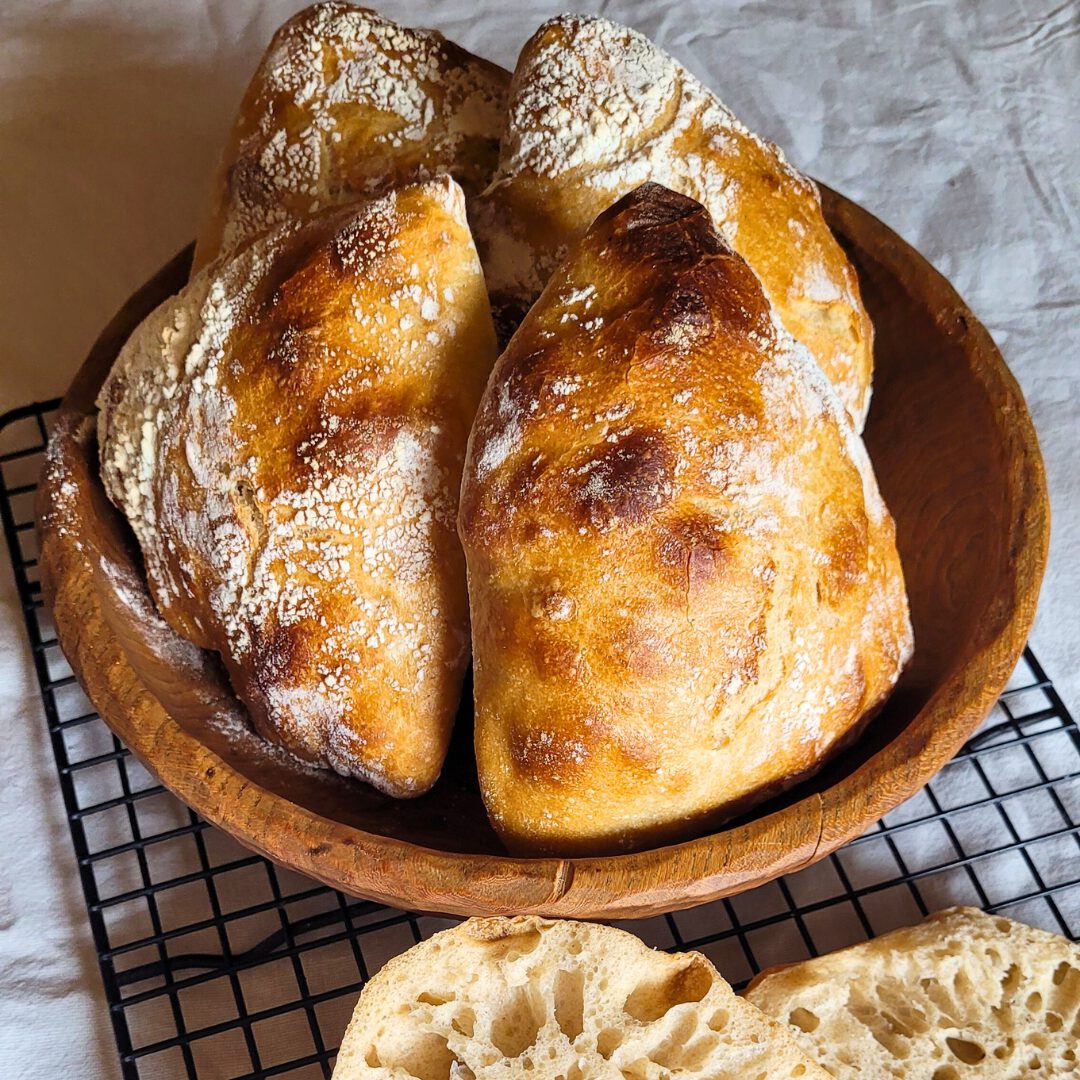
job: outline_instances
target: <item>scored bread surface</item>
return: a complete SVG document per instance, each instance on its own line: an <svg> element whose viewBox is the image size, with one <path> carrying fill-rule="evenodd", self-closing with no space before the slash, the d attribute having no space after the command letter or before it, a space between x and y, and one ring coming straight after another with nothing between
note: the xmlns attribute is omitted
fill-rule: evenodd
<svg viewBox="0 0 1080 1080"><path fill-rule="evenodd" d="M194 269L284 220L448 171L471 197L488 183L496 165L499 138L505 119L505 96L509 75L502 69L465 51L435 31L402 27L368 9L335 0L305 9L282 25L275 34L246 92L216 176L211 214L198 240Z"/></svg>
<svg viewBox="0 0 1080 1080"><path fill-rule="evenodd" d="M770 1015L791 1025L802 1045L838 1080L886 1080L919 1077L928 1080L1020 1080L1077 1075L1080 1070L1080 948L1065 938L971 908L956 908L936 914L915 926L890 932L877 939L759 976L746 992L747 999Z"/></svg>
<svg viewBox="0 0 1080 1080"><path fill-rule="evenodd" d="M460 188L446 176L372 200L286 224L207 268L148 317L127 341L100 393L99 443L105 491L127 516L142 550L151 593L164 619L189 641L221 653L237 692L261 733L304 759L365 780L393 796L419 795L434 783L443 761L469 655L465 567L454 523L466 438L496 348L490 310Z"/></svg>
<svg viewBox="0 0 1080 1080"><path fill-rule="evenodd" d="M542 25L522 50L510 89L507 130L501 145L498 173L490 189L470 210L501 334L512 328L541 290L550 273L599 212L645 181L652 180L703 202L728 242L755 270L788 332L810 349L861 430L869 404L872 373L872 325L862 303L856 274L824 220L816 185L787 162L781 150L748 131L712 93L675 60L641 34L602 18L563 14Z"/></svg>
<svg viewBox="0 0 1080 1080"><path fill-rule="evenodd" d="M698 832L813 770L886 699L912 649L911 631L893 524L881 498L864 448L820 368L780 325L754 274L717 234L700 203L649 183L604 212L553 277L497 363L476 417L463 481L459 526L468 560L474 661L475 741L481 791L496 829L513 850L562 854L605 853L667 841Z"/></svg>
<svg viewBox="0 0 1080 1080"><path fill-rule="evenodd" d="M522 917L475 919L438 934L391 961L365 987L338 1054L334 1080L664 1080L671 1077L707 1080L826 1080L827 1075L799 1049L787 1029L738 998L705 957L695 953L674 955L653 951L627 932L598 925Z"/></svg>

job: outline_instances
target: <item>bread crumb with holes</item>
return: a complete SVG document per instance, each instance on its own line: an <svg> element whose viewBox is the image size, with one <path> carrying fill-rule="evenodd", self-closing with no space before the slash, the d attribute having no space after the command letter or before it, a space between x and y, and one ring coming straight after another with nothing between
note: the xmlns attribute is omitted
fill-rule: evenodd
<svg viewBox="0 0 1080 1080"><path fill-rule="evenodd" d="M333 1080L599 1080L609 1078L733 1080L827 1080L828 1075L801 1051L788 1030L736 996L705 956L695 953L673 955L650 949L635 936L610 926L527 917L474 919L436 935L388 963L364 988L338 1055Z"/></svg>

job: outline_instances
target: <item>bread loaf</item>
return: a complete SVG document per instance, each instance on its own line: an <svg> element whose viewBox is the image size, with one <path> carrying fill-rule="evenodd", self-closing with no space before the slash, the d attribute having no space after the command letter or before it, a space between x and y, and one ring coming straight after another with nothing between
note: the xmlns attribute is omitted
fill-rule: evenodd
<svg viewBox="0 0 1080 1080"><path fill-rule="evenodd" d="M751 269L723 242L700 203L648 183L603 213L548 284L496 365L474 424L463 483L459 525L468 561L474 660L475 738L481 790L493 823L513 851L563 854L612 852L686 837L811 773L884 702L912 648L911 630L894 532L864 449L820 369L779 323Z"/></svg>
<svg viewBox="0 0 1080 1080"><path fill-rule="evenodd" d="M195 270L249 238L283 221L446 171L471 195L486 187L496 164L498 142L505 117L506 72L449 42L439 32L404 28L364 8L335 0L307 8L286 22L274 36L246 92L216 177L209 219L201 232L195 253Z"/></svg>
<svg viewBox="0 0 1080 1080"><path fill-rule="evenodd" d="M503 332L516 325L567 251L600 212L641 183L652 180L701 201L730 245L751 264L787 330L813 353L861 431L869 404L872 373L872 326L862 304L855 272L826 225L815 183L792 167L778 148L752 134L689 72L641 34L601 18L564 14L542 25L522 50L510 89L508 123L494 184L471 212L496 316Z"/></svg>
<svg viewBox="0 0 1080 1080"><path fill-rule="evenodd" d="M1018 1080L1077 1075L1080 1040L1080 947L1064 938L971 908L956 908L933 915L917 926L896 930L871 941L759 976L746 992L747 999L771 1015L790 1024L804 1047L838 1080L891 1080L897 1076L944 1080Z"/></svg>
<svg viewBox="0 0 1080 1080"><path fill-rule="evenodd" d="M737 997L701 954L670 955L650 950L638 938L612 927L521 917L474 919L431 938L389 962L365 987L340 1048L334 1073L335 1080L581 1080L651 1080L678 1075L683 1080L827 1080L827 1074L799 1050L787 1030Z"/></svg>
<svg viewBox="0 0 1080 1080"><path fill-rule="evenodd" d="M143 554L149 585L162 616L180 635L221 654L236 690L260 732L307 760L368 781L391 795L414 796L430 788L441 768L468 658L467 601L463 556L453 527L466 437L496 349L489 306L459 187L445 176L386 196L281 226L200 272L180 294L161 305L128 340L100 394L99 440L104 488L131 524Z"/></svg>

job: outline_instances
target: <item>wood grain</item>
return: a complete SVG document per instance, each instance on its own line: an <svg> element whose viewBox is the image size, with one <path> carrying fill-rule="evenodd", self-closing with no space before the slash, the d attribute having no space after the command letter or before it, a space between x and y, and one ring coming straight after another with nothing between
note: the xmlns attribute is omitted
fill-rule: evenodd
<svg viewBox="0 0 1080 1080"><path fill-rule="evenodd" d="M42 579L61 645L96 709L139 759L177 796L253 850L348 893L409 909L465 914L537 913L580 918L628 918L679 909L748 889L809 864L853 838L919 788L947 762L988 713L1013 669L1029 633L1046 558L1050 514L1038 442L1019 389L990 338L943 277L884 225L854 204L824 189L826 215L855 264L877 332L875 392L866 437L883 493L897 522L916 636L916 655L884 711L814 779L718 831L681 844L605 859L515 859L503 855L480 803L471 751L471 714L463 708L444 774L429 796L401 804L361 784L304 768L251 734L216 660L185 645L154 616L128 527L107 501L98 479L93 399L123 340L146 314L185 282L191 252L180 253L126 303L95 344L62 405L39 495Z"/></svg>

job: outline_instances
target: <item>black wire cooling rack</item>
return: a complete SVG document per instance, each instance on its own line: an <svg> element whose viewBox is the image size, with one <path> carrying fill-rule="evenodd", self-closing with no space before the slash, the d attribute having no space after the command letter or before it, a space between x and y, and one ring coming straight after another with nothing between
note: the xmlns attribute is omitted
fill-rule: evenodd
<svg viewBox="0 0 1080 1080"><path fill-rule="evenodd" d="M0 512L31 646L124 1080L183 1077L330 1077L338 1044L362 984L384 961L450 921L402 912L343 896L251 854L175 800L136 762L96 715L65 664L40 596L33 517L34 493L56 401L27 406L0 417ZM951 904L970 903L1076 938L1080 930L1080 732L1030 650L985 725L931 784L863 836L814 866L748 893L669 916L626 924L653 946L703 950L736 987L764 966L794 961L864 939Z"/></svg>

